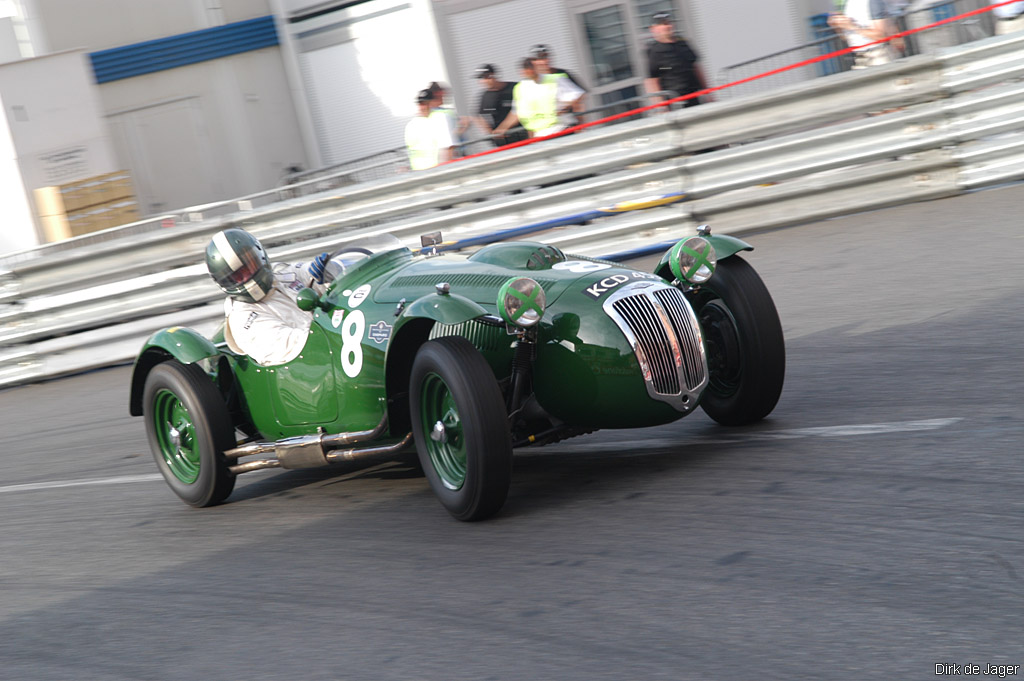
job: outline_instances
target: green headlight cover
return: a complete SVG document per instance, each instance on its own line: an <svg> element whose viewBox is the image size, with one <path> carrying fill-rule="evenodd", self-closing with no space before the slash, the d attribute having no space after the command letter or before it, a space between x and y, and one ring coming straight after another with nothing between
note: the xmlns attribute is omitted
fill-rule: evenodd
<svg viewBox="0 0 1024 681"><path fill-rule="evenodd" d="M505 282L499 290L497 302L498 311L507 323L522 327L530 327L538 323L542 317L546 306L546 297L543 289L535 280L528 278L512 278Z"/></svg>
<svg viewBox="0 0 1024 681"><path fill-rule="evenodd" d="M706 239L697 236L678 241L670 251L668 260L671 271L677 280L697 284L706 282L713 274L717 261L717 256L713 247Z"/></svg>

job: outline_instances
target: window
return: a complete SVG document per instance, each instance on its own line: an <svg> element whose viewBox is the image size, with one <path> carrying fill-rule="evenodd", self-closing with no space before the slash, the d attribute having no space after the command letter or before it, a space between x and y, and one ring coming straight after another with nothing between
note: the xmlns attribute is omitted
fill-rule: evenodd
<svg viewBox="0 0 1024 681"><path fill-rule="evenodd" d="M586 12L582 16L585 35L590 54L595 84L599 86L634 77L634 71L630 55L630 49L625 20L620 6L615 5Z"/></svg>

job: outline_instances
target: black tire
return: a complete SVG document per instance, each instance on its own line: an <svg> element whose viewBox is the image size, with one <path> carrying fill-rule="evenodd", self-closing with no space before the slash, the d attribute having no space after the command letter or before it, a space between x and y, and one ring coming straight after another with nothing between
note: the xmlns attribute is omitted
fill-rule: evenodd
<svg viewBox="0 0 1024 681"><path fill-rule="evenodd" d="M172 490L186 503L195 507L206 507L221 503L233 492L236 476L229 471L222 452L235 446L234 428L226 405L213 383L200 367L171 360L157 365L147 376L143 392L143 411L149 443L159 470ZM182 428L181 419L187 422Z"/></svg>
<svg viewBox="0 0 1024 681"><path fill-rule="evenodd" d="M775 408L782 390L785 372L785 346L781 323L769 292L755 270L739 256L731 256L719 262L711 279L698 290L688 295L703 329L708 355L710 382L701 400L701 407L713 419L723 425L733 426L749 424L764 418Z"/></svg>
<svg viewBox="0 0 1024 681"><path fill-rule="evenodd" d="M464 521L482 520L498 512L506 500L511 481L512 463L511 437L503 398L491 368L477 349L465 338L452 336L429 341L420 347L413 364L410 381L410 409L413 431L420 463L431 487L442 504L454 518ZM446 424L443 442L431 439L432 427L437 421Z"/></svg>

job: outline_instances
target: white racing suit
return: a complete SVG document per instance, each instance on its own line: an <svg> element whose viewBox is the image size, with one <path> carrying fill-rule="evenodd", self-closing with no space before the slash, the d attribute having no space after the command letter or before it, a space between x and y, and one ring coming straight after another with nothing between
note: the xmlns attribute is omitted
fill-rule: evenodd
<svg viewBox="0 0 1024 681"><path fill-rule="evenodd" d="M326 287L314 283L306 265L278 263L273 266L274 282L272 290L261 300L255 303L243 302L228 297L225 301L225 339L230 349L234 352L247 355L262 366L281 365L294 359L301 353L309 334L313 317L312 313L298 308L296 303L298 291L310 286L320 295Z"/></svg>

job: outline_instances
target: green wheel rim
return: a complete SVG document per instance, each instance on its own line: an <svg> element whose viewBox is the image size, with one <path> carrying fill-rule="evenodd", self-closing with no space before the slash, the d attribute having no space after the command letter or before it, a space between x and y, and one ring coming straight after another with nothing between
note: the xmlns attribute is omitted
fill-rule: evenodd
<svg viewBox="0 0 1024 681"><path fill-rule="evenodd" d="M173 392L165 389L160 391L154 396L152 416L159 448L164 461L173 475L183 483L192 484L198 479L201 466L200 455L195 426L185 405Z"/></svg>
<svg viewBox="0 0 1024 681"><path fill-rule="evenodd" d="M453 490L459 490L466 481L467 469L467 457L462 422L454 399L447 385L441 377L434 373L430 373L425 378L420 393L420 408L425 444L433 468L446 488Z"/></svg>

